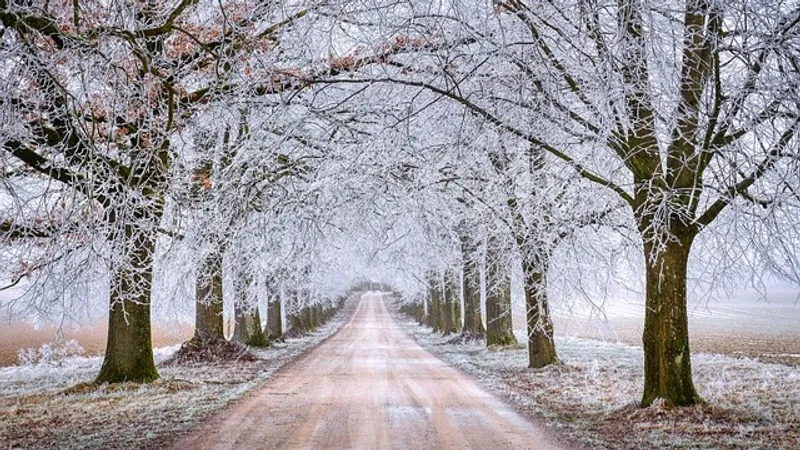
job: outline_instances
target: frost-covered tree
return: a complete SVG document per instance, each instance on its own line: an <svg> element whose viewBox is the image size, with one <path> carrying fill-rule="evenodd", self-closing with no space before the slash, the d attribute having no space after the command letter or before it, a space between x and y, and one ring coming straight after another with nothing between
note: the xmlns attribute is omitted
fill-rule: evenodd
<svg viewBox="0 0 800 450"><path fill-rule="evenodd" d="M97 253L107 266L109 281L109 330L106 357L96 382L151 381L159 376L153 363L150 332L150 306L154 255L177 164L184 151L185 132L194 126L199 113L230 97L272 95L300 85L296 76L278 69L277 33L307 13L306 9L276 8L271 3L223 3L186 1L167 2L0 2L3 95L2 114L11 126L3 128L0 138L9 165L63 185L72 195L58 217L46 217L46 222L63 224L66 217L75 227L70 244ZM44 261L26 269L30 272L52 264ZM3 219L12 229L16 218ZM28 177L15 179L28 184Z"/></svg>
<svg viewBox="0 0 800 450"><path fill-rule="evenodd" d="M415 64L410 59L392 58L386 71L369 77L372 82L400 83L425 89L453 101L550 156L587 181L606 188L626 204L644 255L646 279L646 315L644 331L645 372L644 405L660 398L673 405L691 405L699 400L692 381L686 303L687 264L693 242L702 231L712 227L721 215L765 206L778 208L797 184L798 70L800 10L795 2L718 2L693 0L655 4L634 0L618 1L531 2L516 0L487 5L463 0L440 4L433 11L427 6L407 3L410 38L430 42Z"/></svg>
<svg viewBox="0 0 800 450"><path fill-rule="evenodd" d="M105 238L110 277L109 330L106 355L97 382L149 381L158 377L153 361L150 334L150 289L154 251L174 154L171 140L182 124L182 105L191 95L179 82L187 65L200 63L203 58L174 66L163 55L178 44L167 38L173 37L175 22L191 5L186 1L163 10L155 5L77 4L73 6L9 2L0 3L0 19L3 25L3 57L4 83L10 87L2 100L4 112L14 125L3 130L3 150L17 162L74 190L82 196L75 203L93 223L92 230Z"/></svg>

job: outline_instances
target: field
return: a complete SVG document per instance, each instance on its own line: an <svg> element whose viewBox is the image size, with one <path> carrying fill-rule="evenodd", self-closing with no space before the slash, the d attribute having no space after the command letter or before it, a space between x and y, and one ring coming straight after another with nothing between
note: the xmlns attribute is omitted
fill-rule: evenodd
<svg viewBox="0 0 800 450"><path fill-rule="evenodd" d="M37 328L23 321L9 321L5 320L0 323L0 368L19 364L19 351L23 349L40 349L43 345L51 343L59 331L58 327L50 326ZM62 334L61 341L73 339L84 349L83 356L98 356L104 353L107 334L107 327L104 321L91 326L73 327L65 327L60 330ZM155 326L153 330L153 347L169 347L180 343L191 337L192 328L187 326L178 326L170 328L163 326Z"/></svg>
<svg viewBox="0 0 800 450"><path fill-rule="evenodd" d="M744 292L738 297L712 302L697 302L689 305L690 346L693 353L723 354L735 357L747 357L763 362L779 363L800 367L800 306L797 302L797 291L780 290L771 293L766 300L751 292ZM617 301L606 305L604 318L594 314L586 307L556 307L554 311L556 334L641 346L644 306L636 302Z"/></svg>

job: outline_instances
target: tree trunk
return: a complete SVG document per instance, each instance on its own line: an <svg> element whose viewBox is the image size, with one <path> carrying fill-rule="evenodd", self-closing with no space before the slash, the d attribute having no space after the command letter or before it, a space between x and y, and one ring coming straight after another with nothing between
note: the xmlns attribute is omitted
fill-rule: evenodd
<svg viewBox="0 0 800 450"><path fill-rule="evenodd" d="M305 308L304 308L289 316L290 329L294 330L294 333L303 334L308 330L308 316L307 312Z"/></svg>
<svg viewBox="0 0 800 450"><path fill-rule="evenodd" d="M453 300L453 306L454 326L455 332L459 332L463 329L462 316L462 303L460 287L461 282L460 278L458 281L453 280L453 291L454 295Z"/></svg>
<svg viewBox="0 0 800 450"><path fill-rule="evenodd" d="M308 326L308 331L312 331L319 327L319 323L318 310L316 306L311 306L306 309L306 313Z"/></svg>
<svg viewBox="0 0 800 450"><path fill-rule="evenodd" d="M307 331L312 331L316 328L315 319L315 312L313 306L305 307L304 318L305 325Z"/></svg>
<svg viewBox="0 0 800 450"><path fill-rule="evenodd" d="M459 332L460 314L458 314L458 306L459 301L458 296L457 285L452 273L446 272L445 277L444 307L443 314L443 334L447 335Z"/></svg>
<svg viewBox="0 0 800 450"><path fill-rule="evenodd" d="M250 305L247 304L246 281L239 278L242 277L241 271L236 270L236 276L234 280L234 313L233 332L231 337L231 341L242 343L247 336L246 322L248 321L248 309Z"/></svg>
<svg viewBox="0 0 800 450"><path fill-rule="evenodd" d="M431 308L429 316L429 324L434 331L440 332L443 330L442 319L442 303L441 299L442 295L440 285L437 279L433 279L429 288L430 298L430 304Z"/></svg>
<svg viewBox="0 0 800 450"><path fill-rule="evenodd" d="M245 335L244 343L251 346L260 347L266 347L270 345L270 341L266 339L262 325L262 321L260 316L260 312L257 306L253 306L253 315L247 315L250 319L249 323L245 322L247 326L245 328L248 332L246 337Z"/></svg>
<svg viewBox="0 0 800 450"><path fill-rule="evenodd" d="M645 373L645 384L642 405L649 405L660 397L673 406L692 405L701 401L693 385L690 356L688 327L686 288L688 259L694 235L682 238L679 242L670 241L656 254L651 245L645 243L646 279L646 311L643 337Z"/></svg>
<svg viewBox="0 0 800 450"><path fill-rule="evenodd" d="M414 311L414 316L417 323L421 325L424 324L425 318L425 301L424 297L420 303L415 304Z"/></svg>
<svg viewBox="0 0 800 450"><path fill-rule="evenodd" d="M500 270L499 263L492 261L488 261L486 271L486 324L487 346L499 345L504 346L518 344L517 340L513 333L511 302L511 286L509 274Z"/></svg>
<svg viewBox="0 0 800 450"><path fill-rule="evenodd" d="M153 257L157 238L150 233L133 229L129 224L125 226L124 260L120 266L115 268L112 276L109 299L109 316L106 352L99 374L95 380L95 384L126 382L147 383L160 378L153 359L150 314L150 301L152 285Z"/></svg>
<svg viewBox="0 0 800 450"><path fill-rule="evenodd" d="M543 368L558 361L553 336L553 328L552 319L550 315L547 295L546 278L544 274L547 268L547 263L536 264L530 263L524 265L526 311L528 340L529 368Z"/></svg>
<svg viewBox="0 0 800 450"><path fill-rule="evenodd" d="M234 287L234 314L235 318L234 331L232 339L233 341L256 347L265 347L269 345L269 341L265 337L261 324L260 314L257 303L253 300L250 289L251 282L251 278L241 271L237 271Z"/></svg>
<svg viewBox="0 0 800 450"><path fill-rule="evenodd" d="M244 306L234 302L234 311L233 332L231 338L231 342L238 342L243 343L243 338L246 334L245 327L245 323L247 320L247 314Z"/></svg>
<svg viewBox="0 0 800 450"><path fill-rule="evenodd" d="M301 316L297 314L287 314L287 323L288 327L287 327L290 331L293 330L297 331L302 329L302 321L300 318Z"/></svg>
<svg viewBox="0 0 800 450"><path fill-rule="evenodd" d="M225 339L223 313L222 258L222 251L216 251L207 257L197 278L196 291L196 307L195 330L193 340L198 345Z"/></svg>
<svg viewBox="0 0 800 450"><path fill-rule="evenodd" d="M332 311L329 306L323 305L322 304L317 306L318 312L318 317L319 325L321 326L327 323L332 317Z"/></svg>
<svg viewBox="0 0 800 450"><path fill-rule="evenodd" d="M247 345L255 347L266 347L270 345L261 326L261 321L259 309L254 306L249 309L245 307L237 307L235 312L236 320L234 332L232 340Z"/></svg>
<svg viewBox="0 0 800 450"><path fill-rule="evenodd" d="M308 330L306 308L302 306L303 300L303 291L295 288L288 289L286 297L287 301L286 306L293 313L287 313L287 331L294 337L304 334Z"/></svg>
<svg viewBox="0 0 800 450"><path fill-rule="evenodd" d="M471 335L475 337L483 337L485 333L481 315L481 310L480 273L477 261L474 253L474 249L467 247L463 251L464 263L464 272L462 289L464 300L464 320L463 333Z"/></svg>
<svg viewBox="0 0 800 450"><path fill-rule="evenodd" d="M282 305L280 296L275 295L270 299L272 300L267 302L267 311L266 338L270 341L274 342L278 341L282 341L284 337L284 333L282 321Z"/></svg>

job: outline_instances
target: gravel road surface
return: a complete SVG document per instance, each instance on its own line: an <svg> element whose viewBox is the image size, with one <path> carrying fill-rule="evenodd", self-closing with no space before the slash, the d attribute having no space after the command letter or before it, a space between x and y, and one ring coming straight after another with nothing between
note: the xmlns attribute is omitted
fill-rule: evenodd
<svg viewBox="0 0 800 450"><path fill-rule="evenodd" d="M180 449L318 449L556 449L564 447L539 427L521 417L500 400L484 391L472 380L424 350L397 325L388 313L381 295L376 292L363 295L353 317L338 333L280 372L260 390L253 393L208 421L174 445Z"/></svg>

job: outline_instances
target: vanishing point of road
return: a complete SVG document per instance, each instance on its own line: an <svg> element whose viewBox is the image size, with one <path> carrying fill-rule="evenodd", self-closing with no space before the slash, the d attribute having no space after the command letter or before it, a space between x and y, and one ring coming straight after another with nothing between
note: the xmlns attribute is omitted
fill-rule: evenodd
<svg viewBox="0 0 800 450"><path fill-rule="evenodd" d="M562 447L541 428L523 418L498 399L482 389L472 380L427 352L405 333L389 314L380 293L368 293L362 296L353 316L337 333L279 372L261 388L203 424L174 445L181 449L555 449Z"/></svg>

